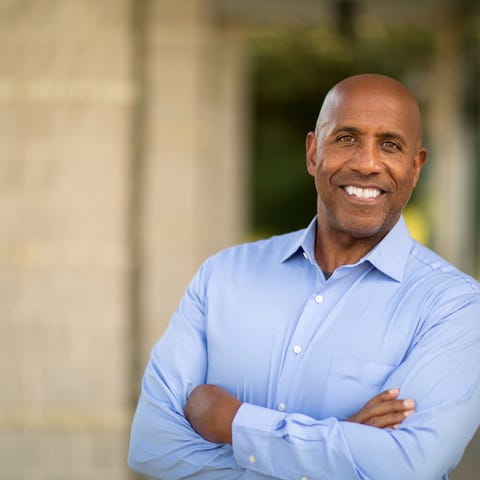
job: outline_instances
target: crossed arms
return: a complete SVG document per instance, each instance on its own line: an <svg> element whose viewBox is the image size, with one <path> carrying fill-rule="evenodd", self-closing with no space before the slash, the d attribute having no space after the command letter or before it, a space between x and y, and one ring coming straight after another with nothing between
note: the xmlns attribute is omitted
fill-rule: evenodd
<svg viewBox="0 0 480 480"><path fill-rule="evenodd" d="M184 410L185 416L195 431L206 440L215 443L225 443L232 444L232 425L236 414L243 403L225 390L215 385L203 384L195 388L190 395ZM400 390L394 388L381 393L365 404L361 410L347 419L348 421L380 428L397 428L408 417L414 413L415 402L410 399L397 399Z"/></svg>
<svg viewBox="0 0 480 480"><path fill-rule="evenodd" d="M480 359L477 351L472 348L464 363L453 355L449 383L457 377L460 381L459 392L451 391L451 398L442 398L431 406L424 407L436 385L419 392L420 408L411 416L413 404L396 399L399 391L387 384L387 390L373 399L345 422L334 419L316 420L297 414L286 414L244 403L219 387L205 385L194 387L204 377L205 359L191 359L189 370L180 375L169 368L175 361L175 351L182 350L191 353L195 335L189 332L180 336L167 334L162 341L172 346L164 353L160 345L145 373L142 392L133 426L129 463L132 468L150 476L164 480L186 478L208 480L242 478L245 470L253 467L260 475L286 479L299 478L308 465L306 478L327 478L349 480L383 479L438 480L459 461L462 451L474 433L479 420L480 391L477 383L468 391L462 391L462 369L466 372L478 371ZM249 463L250 452L271 452L271 458L263 459L257 454L255 466ZM401 384L415 398L407 377ZM398 373L409 377L403 367Z"/></svg>

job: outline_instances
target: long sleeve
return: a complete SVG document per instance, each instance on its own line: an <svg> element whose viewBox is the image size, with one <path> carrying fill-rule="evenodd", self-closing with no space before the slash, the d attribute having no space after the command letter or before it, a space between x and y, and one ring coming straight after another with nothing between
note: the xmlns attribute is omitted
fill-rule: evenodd
<svg viewBox="0 0 480 480"><path fill-rule="evenodd" d="M432 313L433 318L442 314L442 308L451 310L445 317L425 325L416 337L406 358L392 373L382 389L399 387L403 398L413 398L417 404L416 413L404 421L398 430L385 430L331 419L317 420L305 415L283 413L248 404L242 406L234 420L233 443L237 463L251 470L283 479L382 480L438 480L454 468L480 422L480 303L477 295L469 300L454 299Z"/></svg>
<svg viewBox="0 0 480 480"><path fill-rule="evenodd" d="M205 265L193 279L166 332L154 348L142 382L142 390L132 428L128 462L131 469L152 477L167 480L184 478L214 480L239 478L242 472L235 463L230 445L220 445L208 442L195 433L182 413L190 391L197 385L205 382L207 365L206 344L204 328L205 316L204 293L204 277L207 269Z"/></svg>

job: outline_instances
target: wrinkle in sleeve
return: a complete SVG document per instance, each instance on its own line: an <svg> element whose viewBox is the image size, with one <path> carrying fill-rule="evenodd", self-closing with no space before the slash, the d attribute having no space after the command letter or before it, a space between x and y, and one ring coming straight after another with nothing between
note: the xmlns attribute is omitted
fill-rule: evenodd
<svg viewBox="0 0 480 480"><path fill-rule="evenodd" d="M315 480L362 480L367 478L358 473L338 421L332 418L319 421L302 414L288 414L244 403L238 411L233 424L233 444L235 459L239 465L262 474L285 480L293 478Z"/></svg>
<svg viewBox="0 0 480 480"><path fill-rule="evenodd" d="M240 478L242 472L235 463L230 445L211 443L202 438L193 430L183 414L183 409L189 394L194 387L205 382L207 365L204 329L205 313L205 291L208 274L206 270L208 266L204 264L189 286L165 333L154 347L142 381L142 389L132 427L128 463L132 469L148 476L164 480L186 478L211 480Z"/></svg>

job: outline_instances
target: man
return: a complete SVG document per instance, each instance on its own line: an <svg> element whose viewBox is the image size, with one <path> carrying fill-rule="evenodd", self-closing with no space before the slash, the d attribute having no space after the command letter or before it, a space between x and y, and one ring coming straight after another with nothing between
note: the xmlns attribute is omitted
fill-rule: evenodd
<svg viewBox="0 0 480 480"><path fill-rule="evenodd" d="M329 92L322 107L314 133L307 134L307 170L314 178L318 195L317 216L306 230L228 249L207 260L192 281L164 336L153 349L132 430L129 464L134 469L159 479L304 479L441 480L456 465L480 421L480 285L410 238L401 214L415 186L427 155L421 139L421 121L416 99L401 83L380 75L358 75L340 82Z"/></svg>

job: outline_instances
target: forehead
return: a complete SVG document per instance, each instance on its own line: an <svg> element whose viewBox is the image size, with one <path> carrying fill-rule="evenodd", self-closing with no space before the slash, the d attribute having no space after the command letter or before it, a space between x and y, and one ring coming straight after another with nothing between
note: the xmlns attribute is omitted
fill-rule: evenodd
<svg viewBox="0 0 480 480"><path fill-rule="evenodd" d="M420 138L420 125L418 109L414 100L403 92L397 92L390 89L351 89L346 91L336 91L330 98L323 113L319 126L327 135L334 130L343 127L348 127L367 132L372 131L376 133L391 132L404 136L406 140L414 142Z"/></svg>
<svg viewBox="0 0 480 480"><path fill-rule="evenodd" d="M332 109L330 113L331 120L339 122L344 122L355 121L364 123L367 126L378 126L382 124L392 125L398 125L399 128L403 127L407 127L413 118L413 114L411 104L397 96L382 92L365 92L361 94L349 93L340 95L337 102L336 108Z"/></svg>

